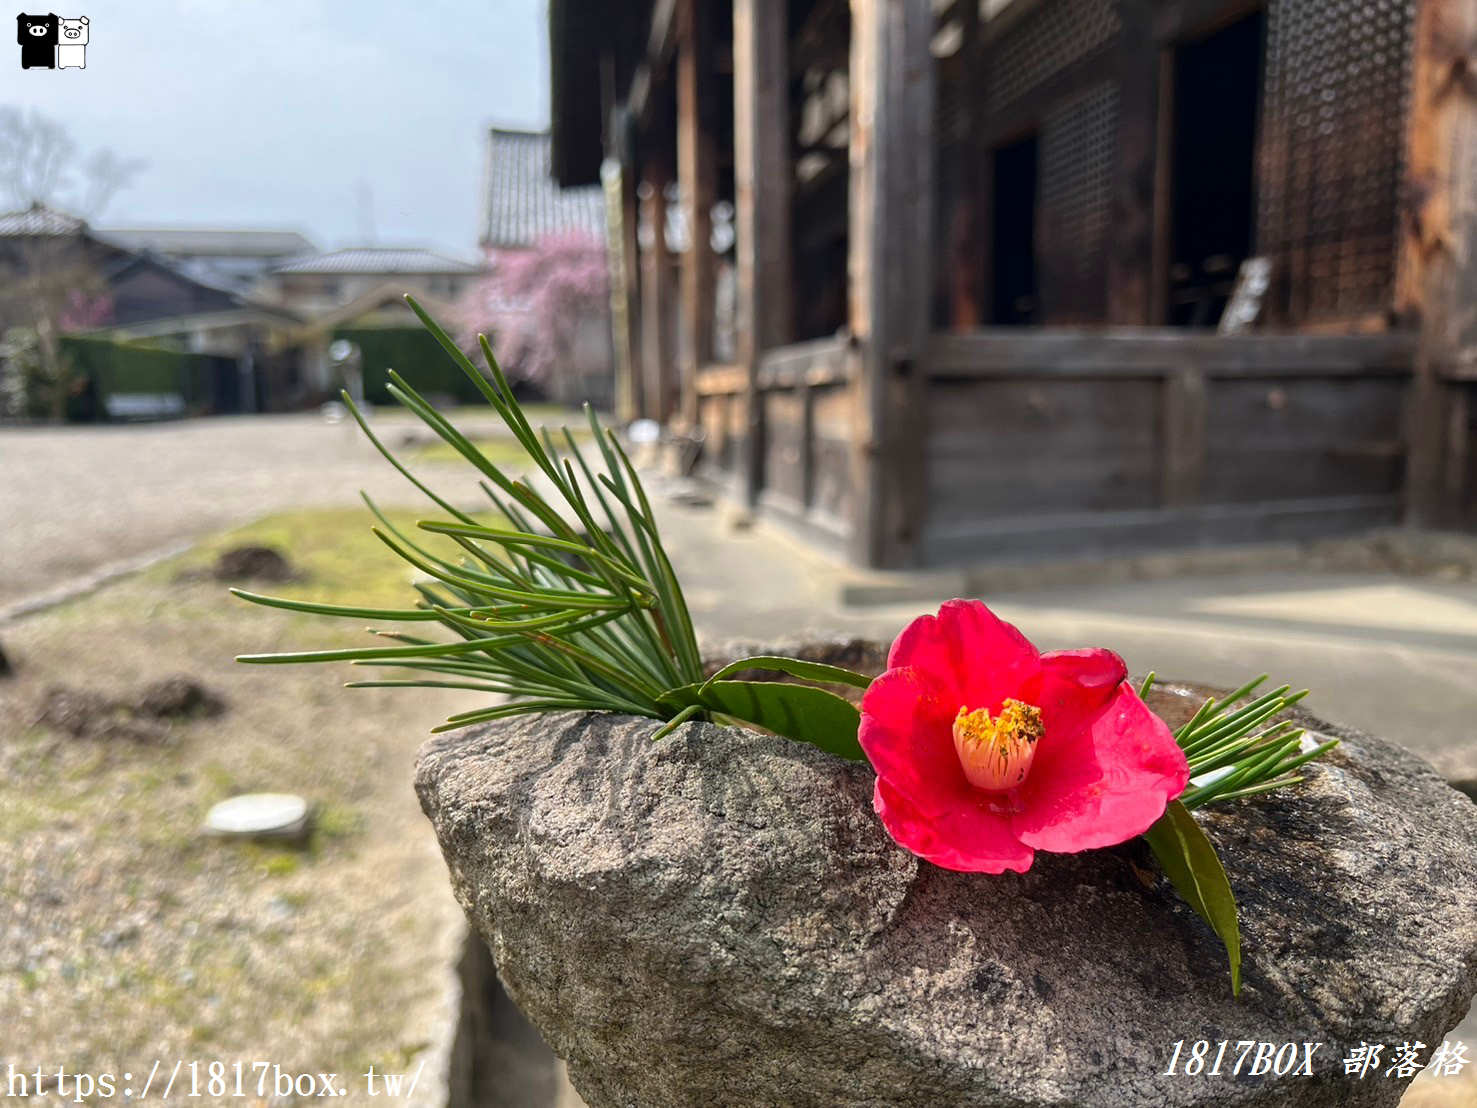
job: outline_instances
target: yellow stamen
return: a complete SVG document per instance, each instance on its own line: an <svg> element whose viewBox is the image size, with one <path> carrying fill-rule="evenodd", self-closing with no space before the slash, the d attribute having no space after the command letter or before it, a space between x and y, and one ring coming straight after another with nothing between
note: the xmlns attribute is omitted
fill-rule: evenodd
<svg viewBox="0 0 1477 1108"><path fill-rule="evenodd" d="M1044 731L1039 708L1013 699L1006 699L993 719L987 709L960 709L953 726L953 738L964 773L972 786L989 791L1004 791L1018 787L1026 780L1034 757L1036 743Z"/></svg>

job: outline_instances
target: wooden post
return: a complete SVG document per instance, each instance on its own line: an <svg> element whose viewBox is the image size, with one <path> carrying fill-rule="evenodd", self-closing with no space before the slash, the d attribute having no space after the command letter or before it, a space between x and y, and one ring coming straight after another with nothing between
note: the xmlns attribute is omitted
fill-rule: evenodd
<svg viewBox="0 0 1477 1108"><path fill-rule="evenodd" d="M608 209L613 227L607 243L610 255L612 326L617 377L614 395L617 418L629 422L642 413L641 353L639 329L640 310L638 222L639 216L633 167L621 163L616 170L604 177Z"/></svg>
<svg viewBox="0 0 1477 1108"><path fill-rule="evenodd" d="M1126 0L1118 7L1122 24L1116 49L1120 101L1113 187L1113 212L1107 260L1107 323L1123 325L1144 325L1164 322L1153 318L1156 186L1159 145L1161 47L1154 30L1150 0Z"/></svg>
<svg viewBox="0 0 1477 1108"><path fill-rule="evenodd" d="M1450 521L1459 506L1442 474L1453 446L1448 411L1451 386L1442 376L1477 357L1477 5L1470 0L1417 0L1406 193L1397 306L1421 321L1407 431L1406 520L1414 526L1431 527Z"/></svg>
<svg viewBox="0 0 1477 1108"><path fill-rule="evenodd" d="M763 480L764 435L762 397L758 387L758 371L763 350L791 341L791 163L788 87L787 0L734 0L734 95L735 219L737 275L736 299L737 359L745 371L746 449L741 478L747 504L756 504Z"/></svg>
<svg viewBox="0 0 1477 1108"><path fill-rule="evenodd" d="M646 166L639 192L642 226L648 230L648 242L643 246L641 259L642 317L641 322L644 416L665 424L671 417L675 399L673 364L668 317L672 300L672 265L666 237L667 209L666 199L667 175L663 167L654 164Z"/></svg>
<svg viewBox="0 0 1477 1108"><path fill-rule="evenodd" d="M981 123L987 99L986 63L978 3L959 3L951 18L957 22L960 44L956 55L939 61L939 81L959 89L950 107L959 136L954 154L958 186L950 209L936 212L940 236L935 262L942 285L942 321L949 330L967 331L991 322L985 290L992 235L983 215L991 210L987 186L993 153ZM941 145L945 136L939 132L935 142ZM936 308L933 321L941 322Z"/></svg>
<svg viewBox="0 0 1477 1108"><path fill-rule="evenodd" d="M1208 406L1208 384L1204 372L1193 367L1167 373L1163 380L1162 432L1164 446L1160 477L1161 506L1168 508L1189 507L1201 504L1207 451Z"/></svg>
<svg viewBox="0 0 1477 1108"><path fill-rule="evenodd" d="M897 566L915 561L923 509L926 437L922 406L932 287L935 62L929 50L933 32L932 5L911 0L852 0L850 176L848 280L850 327L855 344L857 404L854 463L856 506L852 543L853 560L870 566Z"/></svg>
<svg viewBox="0 0 1477 1108"><path fill-rule="evenodd" d="M643 290L639 238L640 221L637 174L633 166L623 166L622 178L624 271L627 281L627 343L630 371L628 386L629 419L639 418L646 406L644 380L641 370L643 343Z"/></svg>
<svg viewBox="0 0 1477 1108"><path fill-rule="evenodd" d="M689 234L688 250L681 270L681 293L686 339L681 356L680 387L680 409L689 426L697 423L697 372L711 359L714 307L714 261L711 246L711 212L716 190L716 173L711 122L711 102L703 78L705 66L712 64L711 0L679 0L677 11L677 152L678 176Z"/></svg>

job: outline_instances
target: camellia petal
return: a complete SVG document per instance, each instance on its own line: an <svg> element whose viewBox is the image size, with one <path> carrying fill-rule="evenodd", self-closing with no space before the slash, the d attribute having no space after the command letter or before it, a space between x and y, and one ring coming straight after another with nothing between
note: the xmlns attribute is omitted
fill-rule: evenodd
<svg viewBox="0 0 1477 1108"><path fill-rule="evenodd" d="M917 810L906 796L893 789L885 779L878 777L874 793L874 807L890 835L912 853L944 868L969 872L1001 873L1006 871L1025 872L1034 860L1034 849L1020 841L1011 828L1009 815L994 812L978 800L971 799L940 814L926 815Z"/></svg>
<svg viewBox="0 0 1477 1108"><path fill-rule="evenodd" d="M1185 790L1189 776L1188 761L1166 724L1151 712L1127 683L1119 685L1110 702L1082 727L1052 736L1053 743L1042 742L1031 776L1019 792L1020 810L1013 817L1013 827L1023 842L1051 852L1068 853L1113 845L1143 833L1163 814L1168 802Z"/></svg>
<svg viewBox="0 0 1477 1108"><path fill-rule="evenodd" d="M1127 677L1127 669L1121 657L1113 651L1099 648L1048 652L1041 654L1042 678L1035 700L1050 731L1073 731L1096 715L1110 700Z"/></svg>
<svg viewBox="0 0 1477 1108"><path fill-rule="evenodd" d="M1029 868L1036 849L1068 853L1115 844L1146 831L1188 783L1188 764L1167 726L1152 713L1128 684L1123 659L1109 650L1091 649L1041 653L1014 627L998 618L980 601L954 600L910 624L892 645L888 670L870 685L862 701L859 740L878 775L873 802L887 830L903 847L945 868L995 873Z"/></svg>
<svg viewBox="0 0 1477 1108"><path fill-rule="evenodd" d="M889 670L871 683L863 697L859 742L878 775L889 780L893 787L913 797L915 806L933 812L948 808L970 789L955 751L950 729L958 709L952 692L923 670L908 666Z"/></svg>
<svg viewBox="0 0 1477 1108"><path fill-rule="evenodd" d="M1041 671L1040 654L1016 627L1000 619L979 601L950 600L941 607L937 616L922 616L910 623L894 643L888 658L889 669L909 666L927 673L952 697L972 709L997 710L1006 696L1037 679Z"/></svg>

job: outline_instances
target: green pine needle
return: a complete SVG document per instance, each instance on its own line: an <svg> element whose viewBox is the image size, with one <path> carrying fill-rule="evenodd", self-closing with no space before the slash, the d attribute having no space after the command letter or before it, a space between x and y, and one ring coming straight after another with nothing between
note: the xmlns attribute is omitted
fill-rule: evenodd
<svg viewBox="0 0 1477 1108"><path fill-rule="evenodd" d="M1265 673L1222 698L1209 698L1189 721L1174 733L1190 764L1191 784L1179 799L1187 809L1269 792L1303 780L1293 772L1339 745L1334 739L1307 750L1304 730L1291 721L1277 718L1307 695L1307 689L1294 693L1285 685L1247 700L1268 680ZM1145 692L1152 682L1153 674L1145 682Z"/></svg>
<svg viewBox="0 0 1477 1108"><path fill-rule="evenodd" d="M341 661L399 669L404 678L350 682L350 687L427 687L468 689L515 697L507 702L451 717L438 731L544 710L609 710L664 720L706 718L712 714L657 701L669 690L702 682L704 675L692 621L637 474L616 440L585 407L599 457L592 462L566 427L561 442L530 427L485 339L480 343L491 377L480 372L412 297L409 305L484 396L529 457L539 483L512 477L489 460L399 374L391 371L390 393L483 475L482 487L503 523L491 526L437 495L390 452L348 395L343 396L360 428L383 456L449 518L419 521L418 530L455 541L464 555L458 562L434 555L396 527L366 498L379 523L373 531L393 553L428 578L415 586L422 599L407 609L361 608L283 599L232 590L251 603L319 615L439 624L449 638L416 638L401 632L370 630L396 644L355 649L241 656L238 661L262 664Z"/></svg>

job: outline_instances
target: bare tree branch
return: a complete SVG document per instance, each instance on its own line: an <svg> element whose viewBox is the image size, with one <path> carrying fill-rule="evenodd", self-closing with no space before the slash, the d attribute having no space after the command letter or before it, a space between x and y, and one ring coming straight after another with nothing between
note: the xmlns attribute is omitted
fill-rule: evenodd
<svg viewBox="0 0 1477 1108"><path fill-rule="evenodd" d="M59 342L67 328L87 325L77 322L108 289L100 271L99 245L86 234L86 221L96 217L139 166L106 150L83 157L65 127L40 113L0 106L0 193L12 207L36 212L36 223L0 240L0 333L15 327L17 334L4 334L6 348L35 350L35 368L28 378L29 408L44 407L53 420L62 420L72 376Z"/></svg>
<svg viewBox="0 0 1477 1108"><path fill-rule="evenodd" d="M116 194L141 167L142 163L102 149L83 159L74 140L62 124L34 110L27 112L15 107L0 107L0 190L11 208L27 208L37 204L65 211L84 219L95 219Z"/></svg>

